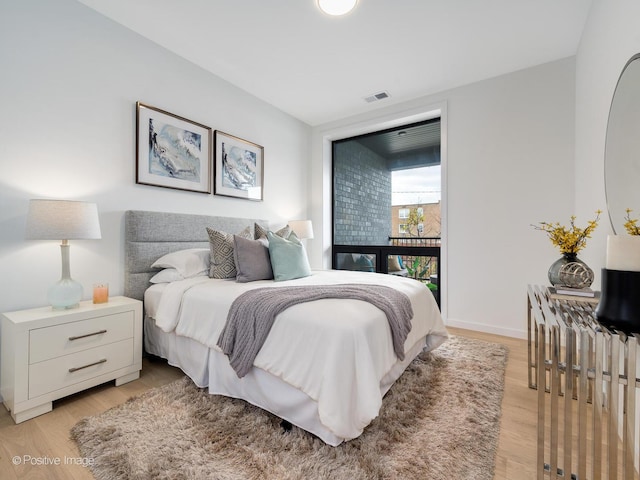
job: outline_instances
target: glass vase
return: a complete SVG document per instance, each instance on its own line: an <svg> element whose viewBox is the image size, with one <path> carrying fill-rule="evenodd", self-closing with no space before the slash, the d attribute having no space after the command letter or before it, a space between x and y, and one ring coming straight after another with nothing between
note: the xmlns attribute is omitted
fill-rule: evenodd
<svg viewBox="0 0 640 480"><path fill-rule="evenodd" d="M579 259L575 253L565 253L551 265L548 271L548 277L551 284L557 287L584 288L588 287L592 284L594 277L593 272L586 263Z"/></svg>

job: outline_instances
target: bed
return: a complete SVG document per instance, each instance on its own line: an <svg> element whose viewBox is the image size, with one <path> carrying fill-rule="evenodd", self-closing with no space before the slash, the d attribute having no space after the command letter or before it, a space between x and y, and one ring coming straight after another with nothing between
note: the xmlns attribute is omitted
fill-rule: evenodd
<svg viewBox="0 0 640 480"><path fill-rule="evenodd" d="M416 356L422 351L436 348L446 340L447 334L433 296L425 286L415 280L383 274L331 270L314 272L302 278L282 281L262 280L241 283L231 279L221 279L200 275L152 284L150 280L162 270L151 266L160 258L170 253L209 248L209 237L206 228L232 233L250 230L252 236L256 225L269 225L265 220L128 210L125 215L125 296L144 300L144 346L148 353L167 359L169 364L179 367L201 388L208 388L209 393L243 399L313 434L326 443L334 446L357 437L378 414L384 395ZM270 332L249 370L241 377L217 344L234 299L248 291L270 288L274 291L291 286L310 289L329 288L345 289L347 285L365 285L364 289L389 288L402 292L410 301L413 313L411 327L401 345L402 356L394 346L395 337L383 311L363 300L328 298L294 305L277 315Z"/></svg>

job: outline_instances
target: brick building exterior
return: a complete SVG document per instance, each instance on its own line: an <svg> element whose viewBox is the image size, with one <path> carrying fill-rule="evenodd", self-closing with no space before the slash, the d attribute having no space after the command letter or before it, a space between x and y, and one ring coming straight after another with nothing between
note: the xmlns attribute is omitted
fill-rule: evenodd
<svg viewBox="0 0 640 480"><path fill-rule="evenodd" d="M392 231L391 236L398 237L440 237L441 231L441 205L438 201L437 203L429 203L392 206ZM423 219L417 226L408 224L411 211L417 210L422 213Z"/></svg>

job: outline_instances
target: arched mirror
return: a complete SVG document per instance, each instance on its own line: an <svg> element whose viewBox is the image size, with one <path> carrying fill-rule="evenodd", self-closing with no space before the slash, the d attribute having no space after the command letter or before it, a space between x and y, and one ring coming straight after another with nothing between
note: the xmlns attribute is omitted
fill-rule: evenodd
<svg viewBox="0 0 640 480"><path fill-rule="evenodd" d="M615 90L609 115L606 137L605 156L605 187L608 211L614 233L619 234L625 234L624 226L627 207L632 209L632 218L640 218L640 53L629 59L622 72Z"/></svg>

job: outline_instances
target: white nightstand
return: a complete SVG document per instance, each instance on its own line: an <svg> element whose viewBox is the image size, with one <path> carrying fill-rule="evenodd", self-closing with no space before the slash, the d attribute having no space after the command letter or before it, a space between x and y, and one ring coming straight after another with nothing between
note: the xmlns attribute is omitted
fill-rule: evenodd
<svg viewBox="0 0 640 480"><path fill-rule="evenodd" d="M57 399L115 379L116 386L138 379L142 364L142 303L137 300L119 296L110 298L108 303L94 305L91 301L81 302L79 308L61 311L46 307L5 313L0 316L0 393L15 422L19 423L52 410L52 401Z"/></svg>

